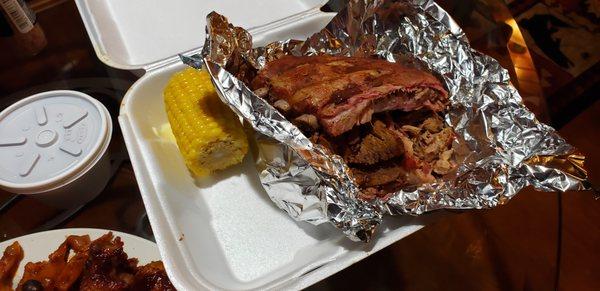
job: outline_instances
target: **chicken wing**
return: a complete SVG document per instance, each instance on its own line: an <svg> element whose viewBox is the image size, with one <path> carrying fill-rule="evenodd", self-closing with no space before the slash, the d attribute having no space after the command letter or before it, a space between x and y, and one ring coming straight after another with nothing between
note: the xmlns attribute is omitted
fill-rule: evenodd
<svg viewBox="0 0 600 291"><path fill-rule="evenodd" d="M14 242L14 243L7 247L4 252L2 258L0 258L0 291L9 291L13 290L13 281L15 274L22 259L24 255L23 250L18 242Z"/></svg>

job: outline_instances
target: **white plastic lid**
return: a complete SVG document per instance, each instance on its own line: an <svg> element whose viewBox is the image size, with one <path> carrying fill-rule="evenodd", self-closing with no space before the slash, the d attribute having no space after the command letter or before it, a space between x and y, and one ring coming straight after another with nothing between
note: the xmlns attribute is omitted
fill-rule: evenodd
<svg viewBox="0 0 600 291"><path fill-rule="evenodd" d="M109 66L124 69L142 69L160 61L184 52L201 47L205 38L206 15L213 10L228 17L233 24L249 29L284 19L292 19L310 10L318 10L328 0L125 0L75 0L93 46L99 59Z"/></svg>
<svg viewBox="0 0 600 291"><path fill-rule="evenodd" d="M49 191L70 183L89 170L105 152L109 144L112 131L112 124L108 110L100 102L85 94L74 91L50 91L31 96L19 101L0 113L0 186L8 191L23 194L31 194Z"/></svg>

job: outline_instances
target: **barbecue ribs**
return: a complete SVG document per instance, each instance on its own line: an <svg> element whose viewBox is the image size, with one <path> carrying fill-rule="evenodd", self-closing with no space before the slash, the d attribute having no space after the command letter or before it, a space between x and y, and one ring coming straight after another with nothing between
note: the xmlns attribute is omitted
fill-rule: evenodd
<svg viewBox="0 0 600 291"><path fill-rule="evenodd" d="M405 186L434 182L436 178L451 171L455 166L452 160L452 143L454 136L453 130L445 125L440 116L446 109L448 102L448 94L439 80L427 72L378 59L326 56L285 56L267 63L252 81L251 86L255 93L264 98L296 125L314 142L318 143L343 157L350 167L358 184L362 187L363 197L370 198L397 191Z"/></svg>

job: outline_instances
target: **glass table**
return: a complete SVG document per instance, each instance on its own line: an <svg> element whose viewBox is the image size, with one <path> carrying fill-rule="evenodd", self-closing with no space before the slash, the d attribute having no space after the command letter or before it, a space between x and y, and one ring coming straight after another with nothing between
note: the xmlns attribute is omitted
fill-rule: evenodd
<svg viewBox="0 0 600 291"><path fill-rule="evenodd" d="M450 216L381 251L345 270L311 287L316 290L358 289L379 290L395 289L414 290L483 290L499 290L516 289L549 290L557 287L560 260L556 250L559 238L556 194L538 194L527 190L507 206L489 211L472 211ZM59 209L46 205L32 197L15 195L0 190L0 241L44 230L79 227L109 229L130 233L152 240L153 236L136 181L116 120L121 99L129 87L143 72L120 71L106 66L97 59L73 1L33 1L32 6L37 12L40 25L45 30L48 46L34 58L0 53L0 110L22 98L38 92L60 89L78 90L97 98L109 109L113 118L114 132L109 150L111 158L112 178L102 193L91 202L71 209ZM519 27L504 2L497 0L445 0L437 2L448 11L464 29L475 48L499 60L502 66L508 69L514 82L529 107L544 121L549 119L535 67ZM325 9L338 10L340 1L331 1Z"/></svg>

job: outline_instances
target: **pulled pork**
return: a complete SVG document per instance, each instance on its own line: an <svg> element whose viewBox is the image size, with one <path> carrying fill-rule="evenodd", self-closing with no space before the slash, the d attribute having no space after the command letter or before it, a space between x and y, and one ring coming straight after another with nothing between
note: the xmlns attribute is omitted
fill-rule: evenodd
<svg viewBox="0 0 600 291"><path fill-rule="evenodd" d="M453 130L445 125L440 117L436 115L430 115L423 120L418 121L419 114L407 114L413 115L417 121L415 125L399 125L393 118L376 116L373 122L354 129L347 134L340 137L328 139L324 136L316 134L312 136L311 140L328 148L335 153L341 154L351 169L357 182L363 190L363 198L382 197L389 193L397 191L407 186L412 186L434 182L436 178L446 174L453 170L456 166L452 158L453 151L452 144L455 137Z"/></svg>

